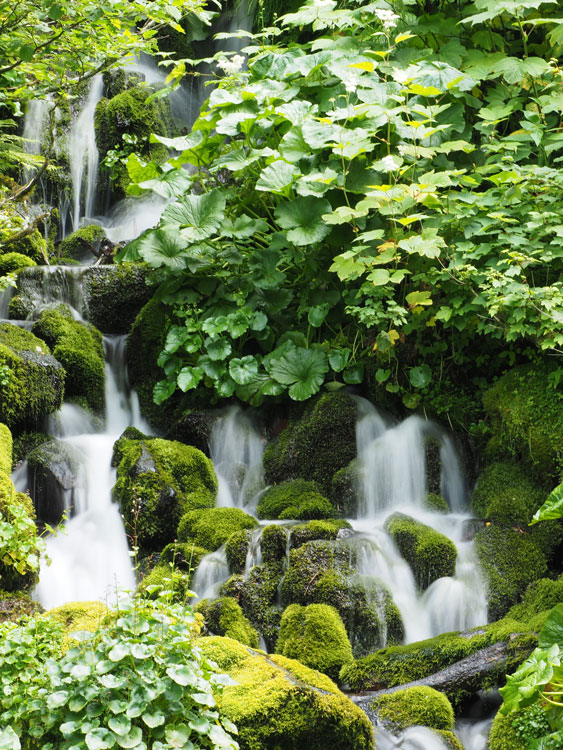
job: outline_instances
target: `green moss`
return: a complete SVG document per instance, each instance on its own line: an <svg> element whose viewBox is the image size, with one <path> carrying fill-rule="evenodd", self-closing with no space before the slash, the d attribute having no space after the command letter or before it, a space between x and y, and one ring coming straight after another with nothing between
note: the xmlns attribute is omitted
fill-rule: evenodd
<svg viewBox="0 0 563 750"><path fill-rule="evenodd" d="M429 510L441 513L449 513L449 507L447 502L441 495L434 493L428 493L424 501L424 506Z"/></svg>
<svg viewBox="0 0 563 750"><path fill-rule="evenodd" d="M26 320L32 311L32 308L28 300L24 297L16 295L11 298L9 305L9 318L12 320Z"/></svg>
<svg viewBox="0 0 563 750"><path fill-rule="evenodd" d="M12 435L10 429L5 425L0 423L0 471L2 471L6 474L10 474L12 469Z"/></svg>
<svg viewBox="0 0 563 750"><path fill-rule="evenodd" d="M257 648L259 644L258 634L245 616L239 604L235 599L228 597L222 597L213 601L203 600L196 606L195 610L204 616L206 630L214 635L225 636L253 648Z"/></svg>
<svg viewBox="0 0 563 750"><path fill-rule="evenodd" d="M294 603L286 609L282 616L279 635L276 647L276 652L290 658L296 659L305 665L322 672L337 680L341 667L353 661L352 649L342 619L335 608L324 604L314 604L304 607Z"/></svg>
<svg viewBox="0 0 563 750"><path fill-rule="evenodd" d="M50 441L52 438L44 433L40 432L30 432L26 431L17 436L14 440L13 445L13 467L15 466L25 459L35 449L44 443Z"/></svg>
<svg viewBox="0 0 563 750"><path fill-rule="evenodd" d="M357 407L353 398L344 393L324 394L313 400L301 417L282 432L280 436L268 445L264 454L265 481L270 484L278 484L286 480L298 478L317 482L321 490L326 493L330 492L332 479L336 472L350 463L356 456L356 442L355 431Z"/></svg>
<svg viewBox="0 0 563 750"><path fill-rule="evenodd" d="M542 578L534 582L526 589L521 602L511 607L507 616L525 623L531 620L540 613L551 609L559 603L563 601L563 575L555 580L546 578Z"/></svg>
<svg viewBox="0 0 563 750"><path fill-rule="evenodd" d="M508 664L504 664L493 674L489 675L490 685L496 685L496 681L522 661L522 649L532 650L537 644L537 636L531 632L527 625L506 618L498 622L462 633L445 633L433 638L405 645L387 647L361 659L341 671L340 680L354 691L369 690L378 690L405 684L425 677L447 667L484 648L498 642L509 642Z"/></svg>
<svg viewBox="0 0 563 750"><path fill-rule="evenodd" d="M0 256L0 277L18 270L21 268L36 266L36 262L30 258L17 252L11 252Z"/></svg>
<svg viewBox="0 0 563 750"><path fill-rule="evenodd" d="M65 369L65 397L85 399L90 409L98 414L103 410L105 381L104 356L101 334L91 325L87 325L73 319L70 309L64 304L55 309L45 310L34 324L32 332L53 348L53 354Z"/></svg>
<svg viewBox="0 0 563 750"><path fill-rule="evenodd" d="M104 333L128 333L135 319L139 312L152 296L153 291L148 285L148 268L143 264L124 263L117 265L91 268L85 276L84 284L85 294L87 298L89 319L96 327ZM155 362L145 362L146 367L155 365Z"/></svg>
<svg viewBox="0 0 563 750"><path fill-rule="evenodd" d="M0 623L7 621L17 622L21 618L25 616L31 616L42 612L42 606L37 602L32 600L27 592L9 592L0 590Z"/></svg>
<svg viewBox="0 0 563 750"><path fill-rule="evenodd" d="M346 517L357 517L360 494L359 496L359 489L361 485L362 475L362 470L357 457L346 466L338 470L333 476L329 493L329 496L341 516Z"/></svg>
<svg viewBox="0 0 563 750"><path fill-rule="evenodd" d="M10 324L0 324L0 371L5 374L0 381L0 420L12 428L17 427L21 429L28 425L33 425L43 417L60 408L62 402L64 378L64 371L60 364L50 355L49 349L43 341L27 331Z"/></svg>
<svg viewBox="0 0 563 750"><path fill-rule="evenodd" d="M150 598L154 598L158 597L160 591L164 590L172 592L174 601L186 602L189 592L188 588L190 577L174 570L168 563L159 563L143 578L137 589L142 592ZM154 591L149 591L149 587L156 587Z"/></svg>
<svg viewBox="0 0 563 750"><path fill-rule="evenodd" d="M118 453L121 457L118 467L116 484L113 490L114 499L119 503L128 529L135 531L143 554L160 549L175 539L179 521L184 513L195 508L209 507L213 505L217 487L217 482L211 461L198 450L180 443L157 438L144 440L130 440L126 438L121 440Z"/></svg>
<svg viewBox="0 0 563 750"><path fill-rule="evenodd" d="M239 732L237 739L242 750L310 750L324 750L328 747L338 750L369 750L373 748L372 727L365 714L337 689L327 677L283 656L267 656L253 651L230 639L215 637L199 639L199 646L205 656L216 662L222 671L227 671L235 681L236 685L226 687L218 700L220 712L235 723Z"/></svg>
<svg viewBox="0 0 563 750"><path fill-rule="evenodd" d="M334 515L334 510L329 500L321 495L316 484L317 483L296 479L270 487L260 496L257 507L257 514L259 518L272 519L310 519L329 518Z"/></svg>
<svg viewBox="0 0 563 750"><path fill-rule="evenodd" d="M229 567L231 573L240 574L244 572L249 544L248 532L245 528L231 534L226 543L225 551Z"/></svg>
<svg viewBox="0 0 563 750"><path fill-rule="evenodd" d="M256 519L237 508L210 508L190 511L183 515L178 526L178 540L182 542L191 542L212 551L217 549L228 540L233 533L242 529L252 529L258 525Z"/></svg>
<svg viewBox="0 0 563 750"><path fill-rule="evenodd" d="M261 549L264 562L268 563L279 564L285 559L287 552L287 541L288 531L281 526L277 525L268 525L263 529L261 541Z"/></svg>
<svg viewBox="0 0 563 750"><path fill-rule="evenodd" d="M453 731L445 730L435 730L436 732L442 739L446 744L447 748L450 750L465 750L465 749L461 742L454 733Z"/></svg>
<svg viewBox="0 0 563 750"><path fill-rule="evenodd" d="M95 632L104 622L109 612L107 606L98 601L80 601L65 604L47 611L44 615L63 625L65 635L63 641L63 651L76 644L76 640L72 638L72 634L79 631Z"/></svg>
<svg viewBox="0 0 563 750"><path fill-rule="evenodd" d="M419 588L424 590L433 582L439 578L454 575L457 555L457 550L453 542L439 532L403 514L395 513L386 520L385 525L387 531L393 539L404 559L409 563Z"/></svg>
<svg viewBox="0 0 563 750"><path fill-rule="evenodd" d="M95 254L91 251L97 251L101 243L106 237L105 231L100 225L90 224L80 228L61 241L57 249L60 257L77 260L92 259Z"/></svg>
<svg viewBox="0 0 563 750"><path fill-rule="evenodd" d="M165 563L183 573L192 574L196 570L204 555L208 554L209 550L194 545L190 543L183 543L176 542L167 545L162 551L161 558L161 562Z"/></svg>
<svg viewBox="0 0 563 750"><path fill-rule="evenodd" d="M111 466L117 467L125 455L127 451L131 448L130 441L141 441L149 439L149 437L133 426L128 426L114 444L113 449Z"/></svg>
<svg viewBox="0 0 563 750"><path fill-rule="evenodd" d="M389 694L385 694L378 697L372 702L370 707L377 715L379 720L394 731L401 731L410 726L418 725L440 730L452 730L454 726L454 713L451 703L444 694L430 687L412 687Z"/></svg>
<svg viewBox="0 0 563 750"><path fill-rule="evenodd" d="M549 379L552 370L557 367L557 363L541 365L536 364L516 367L506 373L484 394L483 403L491 422L493 436L488 453L498 458L510 455L532 467L541 481L552 480L555 484L563 468L563 455L560 448L563 443L563 398L560 391L555 389Z"/></svg>
<svg viewBox="0 0 563 750"><path fill-rule="evenodd" d="M338 534L341 529L352 529L350 523L344 520L331 519L329 520L314 520L304 524L299 524L292 527L290 531L291 537L290 542L291 548L296 548L309 541L316 540L335 540Z"/></svg>
<svg viewBox="0 0 563 750"><path fill-rule="evenodd" d="M547 568L545 556L528 534L494 525L490 525L479 530L475 538L475 547L487 583L489 619L497 620L506 614L512 605L517 603L528 586L545 575Z"/></svg>
<svg viewBox="0 0 563 750"><path fill-rule="evenodd" d="M513 717L504 715L499 712L495 717L492 724L489 739L489 750L528 750L529 746L525 740L519 738L513 725Z"/></svg>
<svg viewBox="0 0 563 750"><path fill-rule="evenodd" d="M16 254L25 256L34 261L34 265L46 263L45 258L47 250L47 245L46 241L38 230L34 229L31 233L12 241L7 241L3 246L7 250L7 254Z"/></svg>
<svg viewBox="0 0 563 750"><path fill-rule="evenodd" d="M547 494L546 489L530 478L529 474L520 466L513 462L497 462L486 467L479 477L478 481L472 496L472 510L478 517L490 519L496 523L509 526L528 524L535 512L543 502Z"/></svg>

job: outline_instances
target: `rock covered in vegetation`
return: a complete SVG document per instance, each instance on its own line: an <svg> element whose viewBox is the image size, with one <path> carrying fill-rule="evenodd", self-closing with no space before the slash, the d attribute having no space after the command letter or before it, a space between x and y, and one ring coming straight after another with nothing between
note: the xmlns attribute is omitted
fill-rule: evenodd
<svg viewBox="0 0 563 750"><path fill-rule="evenodd" d="M343 393L322 394L310 403L301 417L290 425L274 440L268 445L264 454L265 481L270 484L277 484L286 480L298 478L317 482L322 491L329 493L333 475L340 469L348 465L356 456L356 437L355 432L357 409L356 403L350 395Z"/></svg>
<svg viewBox="0 0 563 750"><path fill-rule="evenodd" d="M545 575L547 568L546 558L530 534L509 528L505 528L491 524L478 531L475 537L475 547L487 585L489 619L497 620L504 616L512 606L518 602L528 585Z"/></svg>
<svg viewBox="0 0 563 750"><path fill-rule="evenodd" d="M50 346L53 350L53 356L61 363L65 370L65 398L86 406L95 413L99 413L103 410L105 381L104 354L101 334L93 326L74 320L70 309L63 304L55 309L45 310L34 324L32 332Z"/></svg>
<svg viewBox="0 0 563 750"><path fill-rule="evenodd" d="M123 263L118 265L107 265L88 268L84 275L84 293L88 310L88 318L102 333L115 334L127 334L139 312L152 296L153 290L147 285L147 268L143 264ZM155 366L147 361L145 367Z"/></svg>
<svg viewBox="0 0 563 750"><path fill-rule="evenodd" d="M357 458L354 458L348 465L340 469L333 475L329 492L329 496L340 514L344 517L356 517L358 514L358 508L360 501L360 490L362 479L362 468Z"/></svg>
<svg viewBox="0 0 563 750"><path fill-rule="evenodd" d="M78 229L62 240L58 246L58 255L63 261L67 259L75 261L80 261L93 260L103 240L106 239L106 233L102 226L94 224L89 224Z"/></svg>
<svg viewBox="0 0 563 750"><path fill-rule="evenodd" d="M289 531L289 540L290 548L297 548L309 541L318 540L335 540L339 537L339 533L342 529L346 529L350 530L352 527L348 521L341 519L326 519L324 520L312 520L307 523L294 525Z"/></svg>
<svg viewBox="0 0 563 750"><path fill-rule="evenodd" d="M304 520L328 518L334 516L334 510L329 500L320 493L318 486L315 482L307 481L300 479L295 479L278 484L267 489L259 498L257 508L257 514L259 518L272 520L279 519L283 520L296 519Z"/></svg>
<svg viewBox="0 0 563 750"><path fill-rule="evenodd" d="M324 604L313 604L306 606L294 604L286 608L282 616L276 651L286 657L296 659L305 665L322 672L337 681L341 667L353 661L352 649L342 619L335 608Z"/></svg>
<svg viewBox="0 0 563 750"><path fill-rule="evenodd" d="M539 632L549 610L563 601L563 574L556 579L542 578L529 585L524 594L521 601L509 609L508 616L516 620L527 623Z"/></svg>
<svg viewBox="0 0 563 750"><path fill-rule="evenodd" d="M228 672L237 684L225 688L219 700L219 710L238 727L238 739L241 750L304 750L324 750L328 747L337 750L373 750L372 727L365 714L343 695L328 677L304 666L297 661L278 655L266 655L252 650L230 639L214 637L201 639L198 644L204 655L216 662L221 670Z"/></svg>
<svg viewBox="0 0 563 750"><path fill-rule="evenodd" d="M33 497L38 516L43 521L55 525L61 522L64 513L68 508L64 497L72 496L72 490L77 487L79 483L80 457L76 450L66 441L52 439L41 444L28 454L28 472L33 490Z"/></svg>
<svg viewBox="0 0 563 750"><path fill-rule="evenodd" d="M203 615L205 622L205 630L211 634L228 637L253 648L257 648L259 644L258 634L245 616L240 606L236 600L230 597L221 597L212 601L205 599L198 603L195 610Z"/></svg>
<svg viewBox="0 0 563 750"><path fill-rule="evenodd" d="M421 590L425 590L432 583L439 578L454 575L457 555L457 550L453 542L439 532L424 524L408 516L396 512L385 521L385 528L393 539L403 557L409 564L413 572L417 585Z"/></svg>
<svg viewBox="0 0 563 750"><path fill-rule="evenodd" d="M7 275L7 274L15 272L22 268L37 266L36 262L32 259L20 253L14 252L10 252L0 256L0 277Z"/></svg>
<svg viewBox="0 0 563 750"><path fill-rule="evenodd" d="M248 529L241 529L232 533L226 542L225 551L230 572L236 574L241 574L245 571L247 557L250 541L250 533Z"/></svg>
<svg viewBox="0 0 563 750"><path fill-rule="evenodd" d="M198 509L189 511L182 516L178 526L178 541L183 542L189 542L211 551L215 550L225 543L234 532L244 529L252 529L258 525L256 519L238 508L216 508Z"/></svg>
<svg viewBox="0 0 563 750"><path fill-rule="evenodd" d="M174 441L167 441L159 438L147 439L133 439L123 438L117 442L117 481L113 491L114 498L120 505L127 527L136 533L142 553L159 550L176 538L178 524L181 518L187 511L199 508L210 507L214 504L217 487L217 481L211 461L198 450Z"/></svg>
<svg viewBox="0 0 563 750"><path fill-rule="evenodd" d="M7 323L0 324L0 410L0 420L12 428L29 425L33 427L43 417L60 408L63 399L65 373L61 364L51 355L49 347L39 338L27 331Z"/></svg>
<svg viewBox="0 0 563 750"><path fill-rule="evenodd" d="M530 741L534 738L538 739L544 734L552 732L540 706L531 706L508 715L498 712L493 720L489 736L489 750L530 750Z"/></svg>
<svg viewBox="0 0 563 750"><path fill-rule="evenodd" d="M41 605L36 601L32 600L29 594L23 591L9 592L1 590L1 578L0 581L0 623L7 621L17 622L23 617L32 616L43 611Z"/></svg>
<svg viewBox="0 0 563 750"><path fill-rule="evenodd" d="M454 728L454 712L451 703L443 693L428 687L412 687L389 694L384 694L375 698L371 704L371 708L382 723L394 733L400 732L410 726L418 725L428 727L432 729L450 731Z"/></svg>
<svg viewBox="0 0 563 750"><path fill-rule="evenodd" d="M483 470L479 477L471 499L473 512L479 517L489 519L495 523L507 526L513 526L518 524L525 526L530 522L534 513L543 502L547 493L545 489L532 479L522 466L514 462L504 461L492 463Z"/></svg>

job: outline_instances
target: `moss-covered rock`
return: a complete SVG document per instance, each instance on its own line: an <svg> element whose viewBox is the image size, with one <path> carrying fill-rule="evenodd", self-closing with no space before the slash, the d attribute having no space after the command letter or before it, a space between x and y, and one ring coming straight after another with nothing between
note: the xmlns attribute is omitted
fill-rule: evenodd
<svg viewBox="0 0 563 750"><path fill-rule="evenodd" d="M174 601L185 602L189 594L189 587L190 580L189 576L175 569L167 563L162 562L155 565L145 577L139 582L138 590L149 598L157 598L162 590L170 591Z"/></svg>
<svg viewBox="0 0 563 750"><path fill-rule="evenodd" d="M128 333L137 315L152 296L153 290L147 283L148 269L144 264L125 263L117 265L90 267L84 277L84 289L88 310L88 318L102 333L117 334ZM146 361L145 365L149 367L157 364Z"/></svg>
<svg viewBox="0 0 563 750"><path fill-rule="evenodd" d="M328 495L341 516L346 517L356 517L358 514L358 508L360 500L360 490L362 479L362 468L357 458L355 458L346 466L334 473Z"/></svg>
<svg viewBox="0 0 563 750"><path fill-rule="evenodd" d="M543 502L547 494L546 488L538 485L522 467L514 462L503 461L493 463L484 469L479 477L471 500L473 512L479 517L490 519L496 523L508 526L520 525L525 526L530 522L534 513Z"/></svg>
<svg viewBox="0 0 563 750"><path fill-rule="evenodd" d="M517 732L517 726L515 722L515 715L506 715L499 712L493 720L489 736L489 750L528 750L530 746L526 738L521 735ZM524 715L529 712L529 709L525 709L519 713Z"/></svg>
<svg viewBox="0 0 563 750"><path fill-rule="evenodd" d="M298 662L278 655L268 656L254 651L230 639L216 637L201 639L198 644L204 655L216 662L221 670L229 673L237 684L225 688L218 701L221 713L236 724L239 732L237 739L242 750L304 750L324 750L328 747L339 750L369 750L373 748L372 727L365 714L343 695L329 678L304 666Z"/></svg>
<svg viewBox="0 0 563 750"><path fill-rule="evenodd" d="M378 697L372 702L371 707L381 722L395 733L405 729L410 726L420 725L439 730L451 731L454 726L454 712L451 703L444 694L430 687L412 687L389 694L385 694Z"/></svg>
<svg viewBox="0 0 563 750"><path fill-rule="evenodd" d="M13 446L11 430L4 424L0 423L0 470L9 475L12 470L12 452Z"/></svg>
<svg viewBox="0 0 563 750"><path fill-rule="evenodd" d="M334 510L329 500L319 493L319 489L316 483L298 479L294 479L268 488L260 497L257 507L257 514L259 518L275 520L276 519L300 519L304 520L329 518L334 515Z"/></svg>
<svg viewBox="0 0 563 750"><path fill-rule="evenodd" d="M281 526L277 525L267 525L263 530L261 540L261 545L262 557L265 563L281 564L285 559L288 553L288 530Z"/></svg>
<svg viewBox="0 0 563 750"><path fill-rule="evenodd" d="M385 643L399 643L404 634L401 616L387 589L375 578L358 579L355 570L357 548L343 542L319 541L308 542L290 552L289 566L280 586L282 604L287 605L294 603L305 605L312 603L332 605L337 609L345 625L355 656L367 654Z"/></svg>
<svg viewBox="0 0 563 750"><path fill-rule="evenodd" d="M127 526L135 531L142 554L158 550L175 540L179 520L186 512L197 508L210 507L214 504L217 487L217 481L211 461L198 450L180 443L157 438L144 440L124 438L120 443L117 481L113 491L113 498L120 504Z"/></svg>
<svg viewBox="0 0 563 750"><path fill-rule="evenodd" d="M190 542L212 551L217 549L228 540L233 533L244 529L253 529L258 525L257 520L240 509L223 507L193 510L189 511L182 516L178 526L178 541L183 542Z"/></svg>
<svg viewBox="0 0 563 750"><path fill-rule="evenodd" d="M78 478L81 462L80 456L74 448L66 441L52 439L47 442L43 442L28 454L28 473L31 478L31 483L35 505L38 516L42 521L55 525L61 522L64 513L68 510L66 495L68 491L72 491L78 484ZM73 505L71 500L68 505Z"/></svg>
<svg viewBox="0 0 563 750"><path fill-rule="evenodd" d="M352 649L342 619L334 607L323 604L314 604L307 606L293 604L286 608L282 616L276 648L276 652L290 658L296 659L307 666L317 670L336 680L342 667L353 661Z"/></svg>
<svg viewBox="0 0 563 750"><path fill-rule="evenodd" d="M526 590L522 598L522 601L510 608L507 616L516 620L523 622L528 622L533 627L539 630L542 623L537 619L538 615L545 614L559 603L563 602L563 574L555 580L546 578L542 578L532 583Z"/></svg>
<svg viewBox="0 0 563 750"><path fill-rule="evenodd" d="M526 646L532 650L537 644L537 635L525 624L506 618L498 622L461 633L455 632L442 634L433 638L405 645L387 647L358 660L353 664L343 668L340 675L340 681L354 691L371 690L378 690L405 684L425 677L439 671L484 648L498 642L505 642L509 644L508 664L504 664L493 674L489 676L491 687L508 671L516 667L522 661L522 648Z"/></svg>
<svg viewBox="0 0 563 750"><path fill-rule="evenodd" d="M221 597L212 601L205 599L198 603L195 609L203 615L205 622L205 629L209 633L234 639L243 644L257 649L259 643L258 634L245 616L240 606L236 600L230 597Z"/></svg>
<svg viewBox="0 0 563 750"><path fill-rule="evenodd" d="M61 241L57 249L60 257L79 261L83 261L88 259L92 260L97 254L97 252L102 242L106 237L105 230L101 226L94 224L90 224L80 228Z"/></svg>
<svg viewBox="0 0 563 750"><path fill-rule="evenodd" d="M439 532L430 527L402 514L396 513L388 518L385 523L385 528L393 539L403 557L409 564L413 572L417 585L423 591L432 583L439 578L454 575L457 555L457 550L453 542Z"/></svg>
<svg viewBox="0 0 563 750"><path fill-rule="evenodd" d="M165 546L160 556L160 561L183 573L192 574L197 568L203 557L210 552L208 550L190 543L175 542Z"/></svg>
<svg viewBox="0 0 563 750"><path fill-rule="evenodd" d="M240 574L244 572L246 564L246 560L249 547L249 531L246 529L241 529L231 534L226 543L225 550L230 572L234 574Z"/></svg>
<svg viewBox="0 0 563 750"><path fill-rule="evenodd" d="M13 440L13 453L12 466L14 467L22 461L25 460L30 453L41 445L50 441L52 437L42 432L24 431Z"/></svg>
<svg viewBox="0 0 563 750"><path fill-rule="evenodd" d="M556 390L550 381L550 375L557 363L542 365L535 364L516 367L504 374L483 396L483 403L491 422L493 436L488 447L489 455L503 459L509 455L531 466L542 482L548 480L557 481L563 468L563 455L560 448L563 443L563 400L560 390Z"/></svg>
<svg viewBox="0 0 563 750"><path fill-rule="evenodd" d="M105 375L103 346L101 334L93 326L74 320L68 306L62 305L57 308L45 310L33 326L32 332L53 348L53 355L61 363L65 370L65 398L85 400L89 408L96 413L100 413L104 406Z"/></svg>
<svg viewBox="0 0 563 750"><path fill-rule="evenodd" d="M34 261L34 265L45 263L47 251L47 242L37 228L28 233L16 239L17 232L11 234L15 238L9 242L0 231L0 238L6 243L1 247L7 252L4 254L18 254L29 258ZM23 229L23 219L19 218L21 222L20 229Z"/></svg>
<svg viewBox="0 0 563 750"><path fill-rule="evenodd" d="M529 534L491 524L478 531L475 538L475 547L487 585L489 619L497 620L504 616L513 605L517 603L528 586L545 575L547 568L546 558Z"/></svg>
<svg viewBox="0 0 563 750"><path fill-rule="evenodd" d="M9 592L0 590L0 622L10 621L15 622L19 621L22 617L35 615L42 612L43 610L40 604L32 599L28 593L19 591L17 592Z"/></svg>
<svg viewBox="0 0 563 750"><path fill-rule="evenodd" d="M444 513L449 513L449 507L447 502L441 495L434 493L428 493L424 501L424 505L427 509L435 512Z"/></svg>
<svg viewBox="0 0 563 750"><path fill-rule="evenodd" d="M79 631L95 632L103 624L109 613L107 606L98 601L81 601L77 602L71 602L49 610L44 614L59 623L63 626L65 635L63 642L63 651L74 645L76 645L76 640L72 638L72 633Z"/></svg>
<svg viewBox="0 0 563 750"><path fill-rule="evenodd" d="M34 426L41 418L58 409L62 403L65 373L62 366L50 353L49 346L30 332L9 324L0 324L0 371L3 375L0 379L0 420L12 428L23 428L27 425Z"/></svg>
<svg viewBox="0 0 563 750"><path fill-rule="evenodd" d="M317 482L321 490L326 493L330 492L332 479L336 472L349 464L357 456L355 433L357 406L353 398L346 393L333 393L322 395L312 401L300 418L291 424L273 441L268 445L264 454L265 481L270 484L278 484L284 481L298 478Z"/></svg>
<svg viewBox="0 0 563 750"><path fill-rule="evenodd" d="M18 270L25 267L31 267L37 265L34 260L26 256L16 252L11 252L0 256L0 277Z"/></svg>
<svg viewBox="0 0 563 750"><path fill-rule="evenodd" d="M352 528L349 522L342 519L330 519L326 520L314 520L307 523L294 525L290 530L290 548L296 548L304 544L309 541L318 540L336 540L341 529L350 529Z"/></svg>

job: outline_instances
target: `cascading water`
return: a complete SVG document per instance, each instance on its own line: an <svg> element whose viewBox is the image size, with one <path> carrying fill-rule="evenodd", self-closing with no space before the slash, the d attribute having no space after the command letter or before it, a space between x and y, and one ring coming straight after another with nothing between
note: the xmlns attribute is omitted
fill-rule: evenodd
<svg viewBox="0 0 563 750"><path fill-rule="evenodd" d="M439 735L426 727L418 726L409 727L397 737L388 732L385 728L378 726L376 731L377 745L377 750L448 750L449 746Z"/></svg>
<svg viewBox="0 0 563 750"><path fill-rule="evenodd" d="M51 429L61 439L67 441L81 456L82 464L78 485L74 494L73 516L66 522L66 530L47 540L47 554L51 561L50 566L42 565L39 583L34 595L46 609L71 601L95 599L114 601L119 589L133 590L135 583L125 532L118 508L111 500L111 492L115 479L115 470L110 466L114 442L126 426L131 425L146 431L148 426L141 420L136 394L129 392L125 376L124 358L125 336L104 337L106 357L106 386L105 391L107 420L104 432L95 432L92 418L77 407L65 404L51 424Z"/></svg>

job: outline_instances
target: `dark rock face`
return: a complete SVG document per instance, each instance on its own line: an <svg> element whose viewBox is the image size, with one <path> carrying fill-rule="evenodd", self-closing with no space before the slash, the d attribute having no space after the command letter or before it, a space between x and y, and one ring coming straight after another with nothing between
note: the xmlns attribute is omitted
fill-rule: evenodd
<svg viewBox="0 0 563 750"><path fill-rule="evenodd" d="M72 506L74 498L74 491L79 485L79 472L80 460L78 454L67 443L57 440L52 440L40 446L31 452L28 457L29 482L38 518L42 521L52 524L58 524L62 520L64 512Z"/></svg>

